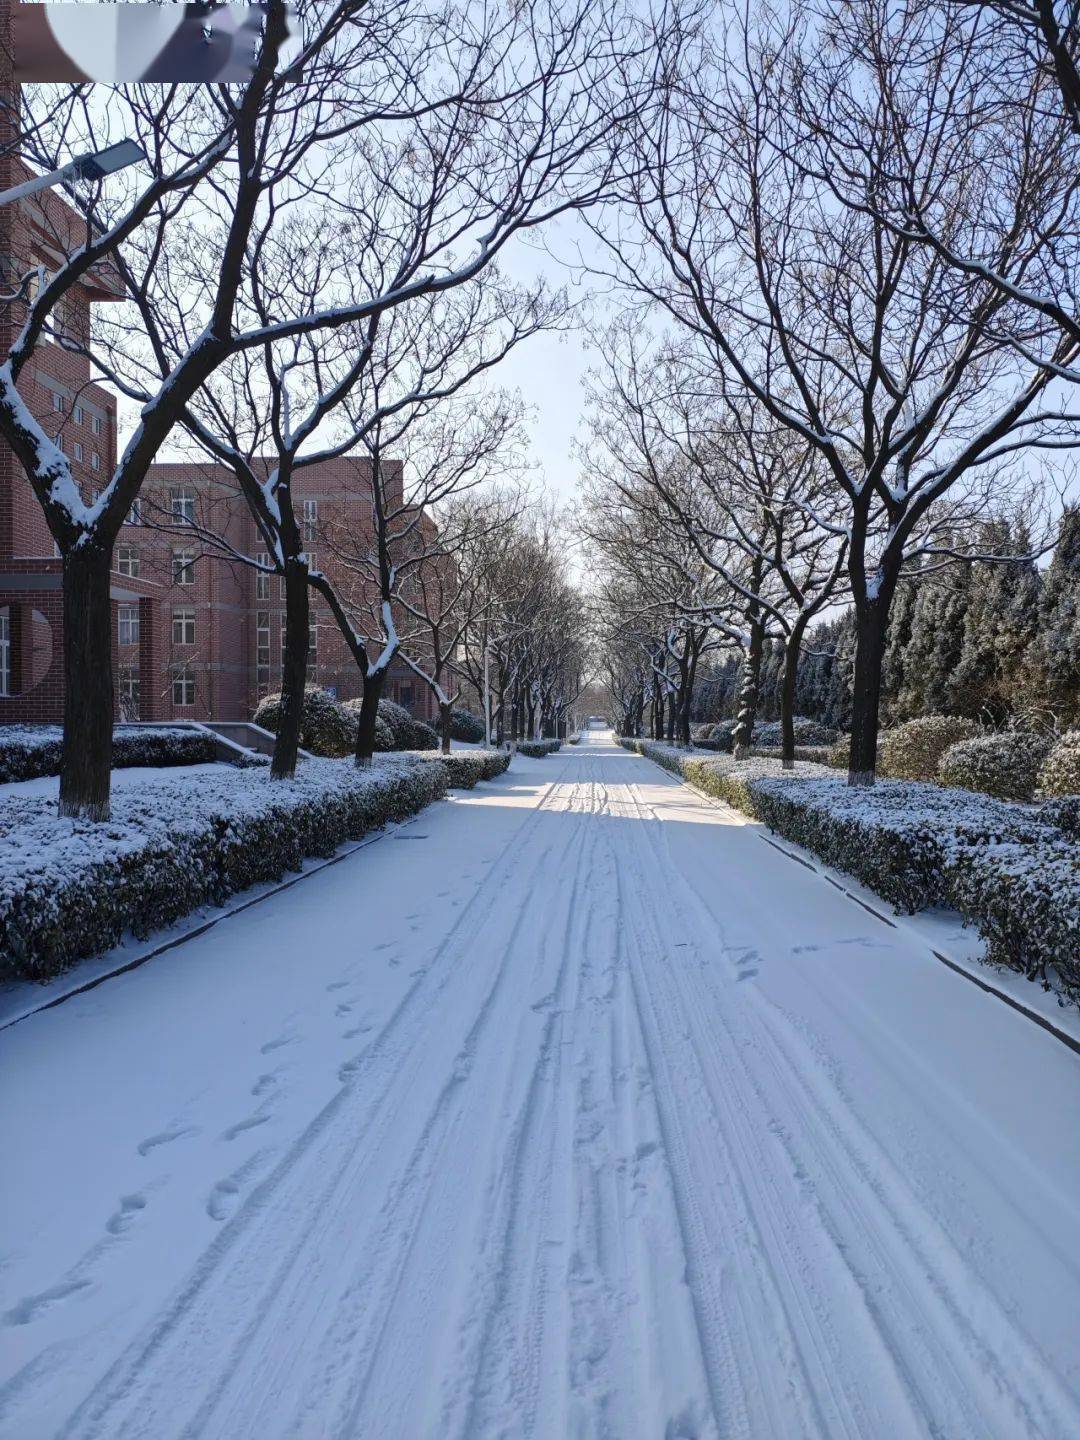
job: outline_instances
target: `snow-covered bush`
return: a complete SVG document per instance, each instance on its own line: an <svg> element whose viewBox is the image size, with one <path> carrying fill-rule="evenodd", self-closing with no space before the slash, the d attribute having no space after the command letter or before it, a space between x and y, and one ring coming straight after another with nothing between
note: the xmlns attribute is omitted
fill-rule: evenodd
<svg viewBox="0 0 1080 1440"><path fill-rule="evenodd" d="M468 751L452 751L449 755L427 751L414 753L416 758L426 763L443 765L448 775L450 786L454 788L473 788L478 782L494 778L506 770L511 758L509 751L499 750L472 750Z"/></svg>
<svg viewBox="0 0 1080 1440"><path fill-rule="evenodd" d="M989 959L1041 978L1064 995L1080 1000L1080 871L1075 860L1075 816L1068 806L1027 810L994 798L925 783L884 781L869 789L848 787L841 776L820 765L797 766L795 772L782 772L778 761L753 758L740 764L727 757L702 757L649 741L623 740L624 747L648 756L710 795L723 800L866 885L903 912L944 904L955 908L986 937Z"/></svg>
<svg viewBox="0 0 1080 1440"><path fill-rule="evenodd" d="M935 715L913 719L881 734L878 746L878 773L886 778L915 781L931 781L936 779L941 758L950 747L961 741L973 738L981 732L974 721L958 717Z"/></svg>
<svg viewBox="0 0 1080 1440"><path fill-rule="evenodd" d="M792 719L796 746L826 746L835 743L838 737L837 731L807 717L796 716ZM753 731L752 742L755 746L778 748L782 747L782 723L778 720L756 724Z"/></svg>
<svg viewBox="0 0 1080 1440"><path fill-rule="evenodd" d="M1058 828L1071 840L1080 841L1080 793L1049 799L1042 803L1038 813L1045 822Z"/></svg>
<svg viewBox="0 0 1080 1440"><path fill-rule="evenodd" d="M540 740L530 739L524 739L517 742L518 752L530 758L541 758L560 749L561 741L553 739Z"/></svg>
<svg viewBox="0 0 1080 1440"><path fill-rule="evenodd" d="M382 712L382 705L393 702L380 702L380 708L375 721L374 747L375 753L386 753L401 748L395 744L394 732ZM351 745L355 750L356 733L362 702L360 697L341 702L339 708L347 718L352 738Z"/></svg>
<svg viewBox="0 0 1080 1440"><path fill-rule="evenodd" d="M440 739L434 728L426 722L413 719L412 723L409 748L421 751L429 751L438 749L440 745Z"/></svg>
<svg viewBox="0 0 1080 1440"><path fill-rule="evenodd" d="M113 768L146 767L168 767L213 762L216 757L216 741L206 731L131 726L116 728L113 739ZM24 780L59 774L62 756L62 729L58 726L17 726L0 727L0 783Z"/></svg>
<svg viewBox="0 0 1080 1440"><path fill-rule="evenodd" d="M308 761L290 783L271 780L267 768L240 770L225 766L193 786L181 779L163 778L114 793L111 820L100 823L58 818L55 802L42 797L6 796L0 803L0 975L39 980L50 978L78 959L111 948L129 931L141 938L204 904L217 904L253 883L277 880L311 856L321 856L387 822L405 818L446 792L446 767L405 759L388 759L365 771L329 760Z"/></svg>
<svg viewBox="0 0 1080 1440"><path fill-rule="evenodd" d="M1080 729L1074 729L1067 732L1056 741L1046 758L1039 772L1037 783L1038 794L1047 798L1080 795Z"/></svg>
<svg viewBox="0 0 1080 1440"><path fill-rule="evenodd" d="M329 693L319 687L312 686L305 688L300 730L300 746L314 755L329 757L339 757L352 753L355 741L355 728ZM265 696L259 703L253 717L255 723L276 734L279 726L281 709L281 694L277 693Z"/></svg>
<svg viewBox="0 0 1080 1440"><path fill-rule="evenodd" d="M483 720L465 708L452 708L450 716L450 731L452 739L464 743L479 743L485 739L485 728Z"/></svg>
<svg viewBox="0 0 1080 1440"><path fill-rule="evenodd" d="M1039 769L1052 745L1052 740L1041 735L1013 731L979 736L953 744L944 754L938 768L938 779L942 783L1006 799L1029 801L1033 796Z"/></svg>
<svg viewBox="0 0 1080 1440"><path fill-rule="evenodd" d="M795 760L827 765L831 764L831 759L835 747L828 745L795 745L794 756ZM761 746L754 744L751 748L751 756L767 759L782 759L782 747L772 746Z"/></svg>

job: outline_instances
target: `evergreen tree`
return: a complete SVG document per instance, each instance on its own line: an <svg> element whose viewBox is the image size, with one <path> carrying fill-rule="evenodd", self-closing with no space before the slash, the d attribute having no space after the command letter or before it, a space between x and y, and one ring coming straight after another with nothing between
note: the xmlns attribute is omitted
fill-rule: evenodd
<svg viewBox="0 0 1080 1440"><path fill-rule="evenodd" d="M1033 709L1048 711L1061 729L1080 723L1080 506L1066 508L1062 518L1053 557L1043 579L1038 611L1038 633L1028 652L1025 689Z"/></svg>

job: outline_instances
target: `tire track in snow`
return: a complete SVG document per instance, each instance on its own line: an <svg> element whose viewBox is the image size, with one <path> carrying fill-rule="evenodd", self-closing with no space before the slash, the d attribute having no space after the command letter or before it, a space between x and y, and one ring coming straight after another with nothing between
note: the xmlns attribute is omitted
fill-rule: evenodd
<svg viewBox="0 0 1080 1440"><path fill-rule="evenodd" d="M742 1136L751 1173L767 1171L771 1160L748 1132L746 1116L757 1113L783 1148L792 1178L802 1185L815 1170L825 1177L812 1191L810 1213L824 1247L817 1266L807 1276L813 1286L842 1264L854 1287L853 1301L883 1345L908 1396L909 1430L899 1430L898 1411L889 1409L881 1422L894 1434L924 1435L926 1426L950 1437L1028 1434L1066 1437L1077 1432L1077 1403L992 1298L877 1142L864 1128L808 1048L793 1056L790 1029L786 1037L767 1019L774 1009L751 987L717 986L715 969L698 953L694 966L678 965L679 994L670 999L689 1017L714 1015L722 1037L705 1031L699 1046L726 1093L735 1092L739 1102L723 1107ZM645 826L640 833L652 852L652 869L666 869L671 880L669 899L676 922L692 941L711 920L711 913L671 859L663 826ZM696 910L696 923L687 919L679 894ZM842 1293L829 1308L841 1314Z"/></svg>

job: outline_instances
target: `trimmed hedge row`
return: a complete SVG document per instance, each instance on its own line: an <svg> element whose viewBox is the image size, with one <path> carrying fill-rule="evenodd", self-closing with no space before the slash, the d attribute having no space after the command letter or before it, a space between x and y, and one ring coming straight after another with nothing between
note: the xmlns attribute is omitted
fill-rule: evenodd
<svg viewBox="0 0 1080 1440"><path fill-rule="evenodd" d="M938 778L942 785L959 787L1000 798L1027 801L1033 798L1040 769L1053 745L1052 737L1014 731L983 735L954 744L944 754L938 768Z"/></svg>
<svg viewBox="0 0 1080 1440"><path fill-rule="evenodd" d="M113 768L168 767L213 762L217 756L214 738L202 731L134 728L115 730L113 740ZM60 774L62 759L62 730L58 727L0 727L0 784Z"/></svg>
<svg viewBox="0 0 1080 1440"><path fill-rule="evenodd" d="M441 764L447 772L449 786L453 788L472 788L480 781L492 779L506 771L511 759L510 752L499 750L453 751L449 754L425 752L414 752L414 758L423 762Z"/></svg>
<svg viewBox="0 0 1080 1440"><path fill-rule="evenodd" d="M531 758L542 758L559 750L562 742L554 739L542 740L529 739L517 741L517 752Z"/></svg>
<svg viewBox="0 0 1080 1440"><path fill-rule="evenodd" d="M202 905L216 905L254 883L279 880L309 857L322 856L388 822L406 818L446 793L448 778L445 766L390 759L365 771L323 759L307 762L290 783L272 781L265 769L236 770L222 766L222 775L206 775L197 786L166 778L114 794L111 820L100 824L57 818L54 803L41 797L9 796L0 807L0 975L46 981L77 960L110 949L129 931L141 939Z"/></svg>
<svg viewBox="0 0 1080 1440"><path fill-rule="evenodd" d="M808 764L785 774L776 761L700 758L656 743L630 740L621 742L817 855L824 862L855 877L903 912L939 905L952 906L987 939L987 959L1038 979L1068 999L1080 1002L1080 867L1068 827L1072 812L1064 808L1060 817L1051 805L1034 810L928 783L883 781L870 789L852 789L826 767Z"/></svg>

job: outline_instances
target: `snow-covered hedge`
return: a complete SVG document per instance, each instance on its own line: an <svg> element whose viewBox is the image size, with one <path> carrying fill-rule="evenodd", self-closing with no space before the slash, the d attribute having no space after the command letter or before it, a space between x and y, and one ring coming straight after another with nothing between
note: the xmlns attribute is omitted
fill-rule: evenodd
<svg viewBox="0 0 1080 1440"><path fill-rule="evenodd" d="M196 785L168 777L114 793L110 822L96 823L58 818L55 803L40 797L7 796L0 803L0 975L41 980L54 976L76 960L111 948L128 930L141 938L202 905L217 904L254 883L277 880L311 856L328 856L340 845L390 821L406 818L445 793L448 774L443 766L389 758L367 771L326 759L306 762L292 782L271 781L267 769L236 770L225 766Z"/></svg>
<svg viewBox="0 0 1080 1440"><path fill-rule="evenodd" d="M793 720L794 735L797 746L827 746L835 743L838 738L838 732L808 717L796 716ZM754 725L751 744L765 748L778 748L782 746L782 723L778 720Z"/></svg>
<svg viewBox="0 0 1080 1440"><path fill-rule="evenodd" d="M1069 812L1026 808L989 797L927 783L884 781L869 789L848 787L841 776L823 766L807 764L783 773L778 761L704 756L647 741L624 740L622 745L647 756L701 789L759 820L785 838L806 848L828 864L853 876L903 912L939 905L953 906L987 939L989 959L1039 978L1066 997L1080 1001L1080 876Z"/></svg>
<svg viewBox="0 0 1080 1440"><path fill-rule="evenodd" d="M933 781L937 776L939 764L947 749L959 742L980 735L979 726L973 721L958 717L937 715L917 718L881 733L878 746L878 775L892 779L915 781Z"/></svg>
<svg viewBox="0 0 1080 1440"><path fill-rule="evenodd" d="M1072 794L1045 800L1040 807L1040 814L1047 823L1055 826L1071 839L1080 842L1080 794Z"/></svg>
<svg viewBox="0 0 1080 1440"><path fill-rule="evenodd" d="M942 784L956 786L1005 799L1029 801L1033 798L1039 770L1052 745L1051 739L1041 735L1017 732L1006 732L979 736L953 744L944 754L938 768L938 778Z"/></svg>
<svg viewBox="0 0 1080 1440"><path fill-rule="evenodd" d="M1059 738L1047 756L1040 770L1037 783L1038 794L1047 797L1080 796L1080 729L1075 729L1067 732Z"/></svg>
<svg viewBox="0 0 1080 1440"><path fill-rule="evenodd" d="M506 770L511 758L509 751L497 750L475 750L471 751L452 751L449 755L432 751L414 752L414 758L423 762L441 764L447 772L450 786L456 788L473 788L478 782L494 778Z"/></svg>
<svg viewBox="0 0 1080 1440"><path fill-rule="evenodd" d="M375 748L376 752L415 750L433 750L438 748L439 740L434 730L426 723L415 720L405 708L393 701L384 699L379 702L377 719ZM354 720L358 718L362 700L354 699L343 703L340 708Z"/></svg>
<svg viewBox="0 0 1080 1440"><path fill-rule="evenodd" d="M567 737L566 743L573 745L576 745L580 743L582 736L580 731L578 731Z"/></svg>
<svg viewBox="0 0 1080 1440"><path fill-rule="evenodd" d="M386 753L402 747L395 746L394 732L381 712L381 704L390 702L380 702L380 712L376 714L374 744L375 753ZM341 702L340 709L346 716L351 727L354 747L359 716L362 703L361 699L357 698Z"/></svg>
<svg viewBox="0 0 1080 1440"><path fill-rule="evenodd" d="M113 768L146 767L166 767L213 762L217 754L213 736L201 731L165 728L132 727L115 729L113 740ZM0 726L0 784L59 774L62 760L62 729L58 726Z"/></svg>
<svg viewBox="0 0 1080 1440"><path fill-rule="evenodd" d="M485 739L485 727L483 719L464 708L452 708L450 715L450 731L452 739L465 743L479 743Z"/></svg>
<svg viewBox="0 0 1080 1440"><path fill-rule="evenodd" d="M802 761L825 765L830 765L834 747L828 744L814 745L797 745L794 752L794 758L798 761ZM760 746L755 743L751 748L751 756L767 759L782 759L782 748L777 746Z"/></svg>
<svg viewBox="0 0 1080 1440"><path fill-rule="evenodd" d="M559 750L562 742L554 739L540 740L528 739L517 742L517 749L519 753L531 758L541 758Z"/></svg>
<svg viewBox="0 0 1080 1440"><path fill-rule="evenodd" d="M341 757L353 753L356 731L355 722L346 714L328 692L317 686L308 686L305 690L300 730L300 746L316 756ZM266 695L259 703L252 717L255 723L276 734L280 723L281 697L280 693Z"/></svg>

